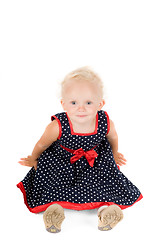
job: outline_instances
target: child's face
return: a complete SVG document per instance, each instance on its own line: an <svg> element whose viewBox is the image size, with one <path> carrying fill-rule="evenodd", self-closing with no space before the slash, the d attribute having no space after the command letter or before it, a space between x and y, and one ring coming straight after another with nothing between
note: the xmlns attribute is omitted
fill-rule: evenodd
<svg viewBox="0 0 159 240"><path fill-rule="evenodd" d="M103 99L102 101L100 97L100 92L98 86L96 86L96 84L84 81L75 82L71 81L65 86L63 100L62 98L61 103L64 109L67 113L71 120L72 120L77 123L84 123L94 119L97 113L97 111L101 110L101 109L105 103Z"/></svg>

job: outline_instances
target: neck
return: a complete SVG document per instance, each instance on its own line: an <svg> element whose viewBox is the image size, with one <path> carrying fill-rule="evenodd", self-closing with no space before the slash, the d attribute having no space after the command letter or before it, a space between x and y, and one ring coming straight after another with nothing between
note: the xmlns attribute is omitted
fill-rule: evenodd
<svg viewBox="0 0 159 240"><path fill-rule="evenodd" d="M85 123L78 123L74 121L70 121L72 122L74 132L79 133L90 133L95 131L96 120L96 116L95 118L90 121L89 121Z"/></svg>

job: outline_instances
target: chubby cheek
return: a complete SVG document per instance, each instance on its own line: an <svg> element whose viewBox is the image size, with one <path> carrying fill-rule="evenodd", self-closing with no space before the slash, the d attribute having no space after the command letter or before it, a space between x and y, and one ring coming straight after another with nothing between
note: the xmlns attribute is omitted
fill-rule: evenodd
<svg viewBox="0 0 159 240"><path fill-rule="evenodd" d="M71 108L69 104L65 103L62 104L63 109L69 113L74 112L74 109L72 107Z"/></svg>
<svg viewBox="0 0 159 240"><path fill-rule="evenodd" d="M91 114L96 114L98 110L96 105L94 106L89 108L88 106L87 111Z"/></svg>
<svg viewBox="0 0 159 240"><path fill-rule="evenodd" d="M70 116L75 115L75 111L71 109L68 109L67 112Z"/></svg>
<svg viewBox="0 0 159 240"><path fill-rule="evenodd" d="M66 109L69 115L72 115L76 113L78 111L76 110L78 109L69 107Z"/></svg>

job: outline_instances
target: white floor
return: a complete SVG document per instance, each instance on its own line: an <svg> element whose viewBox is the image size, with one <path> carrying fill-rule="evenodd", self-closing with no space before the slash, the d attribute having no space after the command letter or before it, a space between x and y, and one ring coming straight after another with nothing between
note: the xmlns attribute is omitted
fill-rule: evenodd
<svg viewBox="0 0 159 240"><path fill-rule="evenodd" d="M4 225L1 233L6 235L7 239L11 237L18 239L28 240L31 239L67 239L71 240L87 238L96 239L101 237L106 239L110 238L113 239L122 238L122 240L127 239L138 239L145 236L149 237L153 236L153 239L158 239L157 228L157 224L156 220L153 220L154 214L155 213L152 207L148 209L148 205L145 201L145 199L137 203L132 207L124 210L124 218L113 230L106 232L102 232L98 230L98 224L97 209L92 210L78 211L71 210L65 209L65 219L62 225L62 231L56 234L50 233L46 231L44 226L42 213L36 214L30 213L26 207L24 206L22 196L18 188L15 192L16 196L16 201L14 207L10 206L10 207L6 215L4 213L6 223Z"/></svg>

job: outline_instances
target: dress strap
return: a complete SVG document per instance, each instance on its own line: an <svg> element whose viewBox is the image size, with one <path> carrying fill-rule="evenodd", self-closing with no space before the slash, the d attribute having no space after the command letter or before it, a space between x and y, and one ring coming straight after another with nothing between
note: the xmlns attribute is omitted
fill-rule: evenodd
<svg viewBox="0 0 159 240"><path fill-rule="evenodd" d="M107 131L106 135L109 133L110 129L110 121L108 113L105 111L104 110L107 120Z"/></svg>

